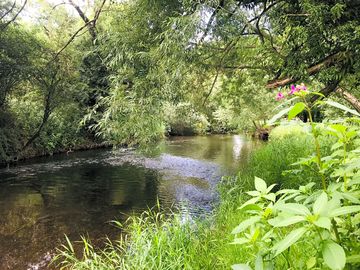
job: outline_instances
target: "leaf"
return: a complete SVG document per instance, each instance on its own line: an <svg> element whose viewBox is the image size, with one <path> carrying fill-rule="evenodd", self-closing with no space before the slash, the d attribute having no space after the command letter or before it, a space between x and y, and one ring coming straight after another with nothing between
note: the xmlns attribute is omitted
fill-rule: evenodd
<svg viewBox="0 0 360 270"><path fill-rule="evenodd" d="M235 238L233 242L229 243L232 244L242 244L249 243L250 241L249 239L245 238Z"/></svg>
<svg viewBox="0 0 360 270"><path fill-rule="evenodd" d="M237 209L241 209L240 210L246 207L247 205L254 204L260 200L260 197L256 197L251 199L250 199L247 201Z"/></svg>
<svg viewBox="0 0 360 270"><path fill-rule="evenodd" d="M252 225L259 221L260 221L261 217L257 216L253 217L252 217L240 223L237 227L233 229L232 234L236 234L240 233L245 230Z"/></svg>
<svg viewBox="0 0 360 270"><path fill-rule="evenodd" d="M316 257L310 257L307 261L306 263L307 267L307 269L309 269L313 268L316 264Z"/></svg>
<svg viewBox="0 0 360 270"><path fill-rule="evenodd" d="M325 103L331 106L342 110L346 112L348 112L355 115L360 116L360 114L356 111L349 108L337 102L329 100L325 101Z"/></svg>
<svg viewBox="0 0 360 270"><path fill-rule="evenodd" d="M258 191L249 191L245 193L249 195L251 195L249 196L255 197L260 195L260 192Z"/></svg>
<svg viewBox="0 0 360 270"><path fill-rule="evenodd" d="M242 211L247 211L252 210L257 211L261 211L262 209L261 207L255 204L249 204L241 208Z"/></svg>
<svg viewBox="0 0 360 270"><path fill-rule="evenodd" d="M351 180L348 185L351 186L351 185L355 185L360 184L360 178L356 178L358 179Z"/></svg>
<svg viewBox="0 0 360 270"><path fill-rule="evenodd" d="M264 195L264 199L265 197L266 199L271 201L274 202L275 202L276 198L276 195L273 193L268 194Z"/></svg>
<svg viewBox="0 0 360 270"><path fill-rule="evenodd" d="M276 209L280 210L287 213L293 214L306 216L311 214L308 208L301 204L293 203L288 203L284 204L281 204L276 207Z"/></svg>
<svg viewBox="0 0 360 270"><path fill-rule="evenodd" d="M263 270L264 268L263 262L263 258L262 258L261 254L258 254L255 261L255 270Z"/></svg>
<svg viewBox="0 0 360 270"><path fill-rule="evenodd" d="M360 255L350 255L352 256L347 256L346 258L346 262L350 264L353 264L360 263Z"/></svg>
<svg viewBox="0 0 360 270"><path fill-rule="evenodd" d="M334 144L331 148L332 151L334 151L334 150L339 148L343 146L343 143L342 142L338 142Z"/></svg>
<svg viewBox="0 0 360 270"><path fill-rule="evenodd" d="M318 92L312 91L311 94L314 94L319 96L325 98L325 95L320 92Z"/></svg>
<svg viewBox="0 0 360 270"><path fill-rule="evenodd" d="M356 197L356 194L355 196L350 193L346 192L348 193L340 193L341 196L345 199L346 199L351 202L356 204L360 204L360 200Z"/></svg>
<svg viewBox="0 0 360 270"><path fill-rule="evenodd" d="M330 231L331 227L331 222L329 218L327 217L321 217L313 223L318 227L324 228Z"/></svg>
<svg viewBox="0 0 360 270"><path fill-rule="evenodd" d="M268 193L278 184L273 184L271 185L267 188L266 193Z"/></svg>
<svg viewBox="0 0 360 270"><path fill-rule="evenodd" d="M245 264L235 264L237 265L233 265L230 267L234 270L252 270L252 269L249 265Z"/></svg>
<svg viewBox="0 0 360 270"><path fill-rule="evenodd" d="M346 260L346 256L344 251L342 247L336 243L330 240L328 240L324 242L322 249L322 253L324 261L324 262L330 269L335 270L340 270L344 268L345 266Z"/></svg>
<svg viewBox="0 0 360 270"><path fill-rule="evenodd" d="M325 208L327 204L328 200L327 194L324 192L323 191L319 197L318 197L313 206L313 210L314 214L319 214L324 211Z"/></svg>
<svg viewBox="0 0 360 270"><path fill-rule="evenodd" d="M306 220L304 216L292 216L290 217L282 218L280 217L272 219L271 219L268 221L270 225L271 225L274 227L283 227L298 223Z"/></svg>
<svg viewBox="0 0 360 270"><path fill-rule="evenodd" d="M266 192L267 186L266 182L262 179L257 177L255 177L255 186L256 190L263 193Z"/></svg>
<svg viewBox="0 0 360 270"><path fill-rule="evenodd" d="M347 127L343 125L339 124L332 124L334 125L330 125L330 129L331 128L341 133L347 132L346 131Z"/></svg>
<svg viewBox="0 0 360 270"><path fill-rule="evenodd" d="M258 228L256 228L252 235L251 240L252 243L255 243L258 238L260 234L260 229Z"/></svg>
<svg viewBox="0 0 360 270"><path fill-rule="evenodd" d="M295 230L294 230L289 234L281 241L276 244L272 249L275 253L274 257L275 257L281 253L289 247L295 243L303 236L307 229L304 227L302 227Z"/></svg>
<svg viewBox="0 0 360 270"><path fill-rule="evenodd" d="M271 118L267 123L268 125L272 125L278 120L290 111L291 107L287 108L286 108L282 110Z"/></svg>
<svg viewBox="0 0 360 270"><path fill-rule="evenodd" d="M305 103L301 102L299 102L295 104L290 110L288 114L288 120L291 120L304 110L306 106Z"/></svg>
<svg viewBox="0 0 360 270"><path fill-rule="evenodd" d="M360 212L360 205L355 205L357 206L346 206L334 209L335 210L331 211L329 216L331 217L335 217L343 215L350 214L356 212Z"/></svg>

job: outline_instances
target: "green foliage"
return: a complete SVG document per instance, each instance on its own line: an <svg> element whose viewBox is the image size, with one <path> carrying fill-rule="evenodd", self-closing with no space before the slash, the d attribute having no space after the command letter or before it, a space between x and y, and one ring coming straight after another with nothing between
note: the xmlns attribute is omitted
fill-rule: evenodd
<svg viewBox="0 0 360 270"><path fill-rule="evenodd" d="M240 119L239 118L234 111L234 109L229 107L219 107L219 108L215 110L212 114L213 118L212 121L211 128L213 132L220 133L233 132L242 128L239 124Z"/></svg>
<svg viewBox="0 0 360 270"><path fill-rule="evenodd" d="M169 134L174 135L187 135L204 134L208 131L209 125L208 121L205 115L200 113L195 110L194 106L189 103L180 103L176 105L167 104L164 108L165 114L165 121L167 125L167 129Z"/></svg>
<svg viewBox="0 0 360 270"><path fill-rule="evenodd" d="M255 191L246 192L252 197L238 208L249 217L240 223L232 233L237 235L234 241L235 244L246 244L256 257L260 258L261 264L266 264L268 269L289 267L302 269L306 265L308 269L327 267L331 269L344 269L346 263L346 257L356 255L359 249L358 240L359 234L357 218L360 212L360 198L358 182L360 168L358 164L360 147L359 139L360 133L359 119L350 119L350 124L327 124L321 129L311 120L311 108L305 99L313 93L306 91L299 91L294 94L303 100L293 105L289 111L289 120L293 118L304 110L308 111L313 138L315 154L308 158L302 159L296 164L313 168L319 177L318 183L322 185L322 190L316 187L315 183L311 182L296 189L281 189L273 192L274 184L268 187L264 180L255 177ZM324 157L321 152L319 138L321 131L335 138L336 142L331 148L331 153ZM325 101L317 104L326 104L350 112L347 108L335 102ZM301 253L299 240L310 245L305 253ZM254 261L255 269L263 269L258 266L257 260ZM349 264L358 264L360 261L350 261ZM303 178L303 170L299 169ZM279 257L280 253L284 257Z"/></svg>
<svg viewBox="0 0 360 270"><path fill-rule="evenodd" d="M172 214L166 215L158 213L155 211L148 211L137 217L130 217L125 224L114 223L125 230L124 235L120 240L115 243L108 241L107 246L103 251L98 251L83 237L83 245L82 258L78 259L71 243L67 238L67 245L63 245L53 263L57 264L60 269L122 269L192 269L202 267L210 269L213 260L206 258L199 258L198 254L204 254L211 251L201 244L199 237L210 240L205 232L206 227L194 227L198 225L183 220L189 217Z"/></svg>

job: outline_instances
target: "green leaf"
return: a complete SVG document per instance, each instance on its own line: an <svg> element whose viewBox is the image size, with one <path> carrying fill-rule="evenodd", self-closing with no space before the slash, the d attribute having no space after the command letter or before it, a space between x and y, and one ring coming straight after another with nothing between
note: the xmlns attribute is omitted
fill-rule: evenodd
<svg viewBox="0 0 360 270"><path fill-rule="evenodd" d="M264 199L265 197L266 199L271 201L274 202L275 202L276 198L276 195L273 193L268 194L264 195Z"/></svg>
<svg viewBox="0 0 360 270"><path fill-rule="evenodd" d="M260 192L258 191L249 191L245 193L249 195L251 195L249 196L255 197L260 195Z"/></svg>
<svg viewBox="0 0 360 270"><path fill-rule="evenodd" d="M318 92L312 91L311 94L317 95L321 97L325 98L325 95L320 92Z"/></svg>
<svg viewBox="0 0 360 270"><path fill-rule="evenodd" d="M247 211L252 210L257 211L261 211L262 209L261 207L255 204L249 204L241 208L242 211Z"/></svg>
<svg viewBox="0 0 360 270"><path fill-rule="evenodd" d="M307 267L307 269L309 269L313 268L316 264L316 257L310 257L307 261L306 263Z"/></svg>
<svg viewBox="0 0 360 270"><path fill-rule="evenodd" d="M271 118L267 123L268 125L272 125L278 120L290 111L291 107L290 108L286 108L282 110Z"/></svg>
<svg viewBox="0 0 360 270"><path fill-rule="evenodd" d="M330 125L330 129L331 128L341 133L347 132L346 131L347 127L343 125L339 124L332 124L334 125Z"/></svg>
<svg viewBox="0 0 360 270"><path fill-rule="evenodd" d="M235 264L237 265L233 265L230 267L234 270L252 270L252 269L249 265L245 264Z"/></svg>
<svg viewBox="0 0 360 270"><path fill-rule="evenodd" d="M349 108L337 102L329 100L325 101L325 103L331 106L342 110L346 112L348 112L355 115L360 116L360 114L356 111Z"/></svg>
<svg viewBox="0 0 360 270"><path fill-rule="evenodd" d="M247 201L242 205L237 209L242 209L246 207L247 205L254 204L260 200L260 197L257 197L250 199Z"/></svg>
<svg viewBox="0 0 360 270"><path fill-rule="evenodd" d="M360 255L350 255L352 256L347 256L346 258L346 262L350 264L355 264L360 263Z"/></svg>
<svg viewBox="0 0 360 270"><path fill-rule="evenodd" d="M356 204L360 204L360 200L356 197L357 196L352 194L352 193L345 192L347 193L340 193L341 196L345 199L346 199L351 202Z"/></svg>
<svg viewBox="0 0 360 270"><path fill-rule="evenodd" d="M257 191L264 193L266 192L267 186L266 182L260 178L256 177L255 178L255 187Z"/></svg>
<svg viewBox="0 0 360 270"><path fill-rule="evenodd" d="M331 217L335 217L343 215L350 214L356 212L360 212L360 205L355 205L357 206L346 206L334 209L335 210L331 211L329 216Z"/></svg>
<svg viewBox="0 0 360 270"><path fill-rule="evenodd" d="M318 197L313 206L313 210L314 214L319 214L325 210L328 200L327 194L324 192L323 191L319 197Z"/></svg>
<svg viewBox="0 0 360 270"><path fill-rule="evenodd" d="M318 227L324 228L330 231L331 227L331 223L330 218L326 217L321 217L313 223Z"/></svg>
<svg viewBox="0 0 360 270"><path fill-rule="evenodd" d="M255 261L255 270L263 270L264 268L263 262L263 258L262 258L261 254L258 254Z"/></svg>
<svg viewBox="0 0 360 270"><path fill-rule="evenodd" d="M278 184L273 184L268 187L267 188L266 193L268 193Z"/></svg>
<svg viewBox="0 0 360 270"><path fill-rule="evenodd" d="M332 151L334 151L334 150L339 148L343 146L344 144L342 142L338 142L334 144L331 148Z"/></svg>
<svg viewBox="0 0 360 270"><path fill-rule="evenodd" d="M335 270L340 270L344 268L345 266L346 260L346 256L344 251L342 247L336 243L330 240L328 240L324 242L322 249L322 253L324 261L324 262L330 269Z"/></svg>
<svg viewBox="0 0 360 270"><path fill-rule="evenodd" d="M271 225L274 227L283 227L298 223L306 220L304 216L293 216L284 218L279 217L275 218L268 221L270 225Z"/></svg>
<svg viewBox="0 0 360 270"><path fill-rule="evenodd" d="M308 208L301 204L293 203L287 203L285 204L281 204L276 207L276 209L277 209L284 212L292 214L301 215L306 216L311 214Z"/></svg>
<svg viewBox="0 0 360 270"><path fill-rule="evenodd" d="M281 253L289 247L295 243L303 236L307 229L304 227L302 227L295 230L294 230L289 234L281 241L276 244L272 249L272 251L275 251L275 257Z"/></svg>
<svg viewBox="0 0 360 270"><path fill-rule="evenodd" d="M252 225L259 221L260 221L261 217L257 216L253 217L252 217L240 223L237 227L233 229L232 234L237 234L242 232Z"/></svg>
<svg viewBox="0 0 360 270"><path fill-rule="evenodd" d="M358 179L351 180L349 183L349 186L353 185L357 185L360 184L360 178L356 178Z"/></svg>
<svg viewBox="0 0 360 270"><path fill-rule="evenodd" d="M249 243L250 241L249 239L245 238L235 238L233 242L229 243L232 244L242 244Z"/></svg>
<svg viewBox="0 0 360 270"><path fill-rule="evenodd" d="M304 110L306 106L305 103L301 102L299 102L295 104L290 110L288 114L288 120L290 120L297 116L300 113Z"/></svg>

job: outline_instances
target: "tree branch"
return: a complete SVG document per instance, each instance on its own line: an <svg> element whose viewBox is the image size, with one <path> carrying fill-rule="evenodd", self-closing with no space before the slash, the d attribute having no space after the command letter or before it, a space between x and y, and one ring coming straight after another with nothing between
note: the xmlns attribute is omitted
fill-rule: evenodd
<svg viewBox="0 0 360 270"><path fill-rule="evenodd" d="M327 67L334 65L338 60L342 58L341 56L341 52L339 52L330 55L321 60L321 62L311 66L307 69L308 76L312 76L314 75L324 68ZM281 87L295 82L299 80L299 78L297 77L287 77L270 81L269 81L266 87L271 89L274 88Z"/></svg>
<svg viewBox="0 0 360 270"><path fill-rule="evenodd" d="M352 105L352 106L356 111L360 113L360 100L355 97L355 96L348 92L343 89L344 88L339 87L336 89L336 93L339 93L348 103Z"/></svg>
<svg viewBox="0 0 360 270"><path fill-rule="evenodd" d="M97 35L95 29L94 20L92 20L90 21L83 11L82 11L80 7L73 2L73 0L68 0L69 2L75 9L81 18L84 22L86 27L87 27L93 41L93 43L96 39Z"/></svg>
<svg viewBox="0 0 360 270"><path fill-rule="evenodd" d="M1 16L0 21L4 18L6 17L4 16L6 16L14 9L16 4L16 0L15 0L10 9L4 13L5 14Z"/></svg>
<svg viewBox="0 0 360 270"><path fill-rule="evenodd" d="M7 29L5 28L9 26L11 22L14 22L20 13L21 13L25 6L27 2L27 0L25 0L23 4L19 10L12 19L7 22L2 26L1 31L5 31L3 30Z"/></svg>
<svg viewBox="0 0 360 270"><path fill-rule="evenodd" d="M56 59L61 53L61 52L65 50L77 36L79 33L80 32L85 28L86 28L88 24L92 22L93 21L89 21L89 22L85 24L76 31L70 38L67 42L55 55L49 62L50 63Z"/></svg>

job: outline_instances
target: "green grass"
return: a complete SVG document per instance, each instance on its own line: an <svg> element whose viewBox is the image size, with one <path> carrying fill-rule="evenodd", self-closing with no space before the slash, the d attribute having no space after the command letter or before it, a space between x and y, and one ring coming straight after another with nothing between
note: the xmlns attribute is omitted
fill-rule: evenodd
<svg viewBox="0 0 360 270"><path fill-rule="evenodd" d="M84 248L82 257L76 256L70 242L59 251L56 261L64 269L110 269L229 269L234 264L241 262L254 261L254 256L244 246L231 244L234 237L231 232L240 222L246 218L237 208L248 198L244 191L251 189L254 176L261 177L269 183L278 183L284 186L296 187L317 177L311 170L305 172L300 175L292 174L285 175L281 172L292 168L291 164L295 162L301 157L307 156L313 152L311 136L303 135L294 137L289 135L278 138L274 138L263 147L255 151L250 159L248 166L236 176L223 178L218 188L222 200L210 217L200 220L192 220L185 222L183 217L178 213L164 214L149 210L138 217L130 217L123 227L125 231L123 238L116 242L109 242L106 249L100 250L94 248L84 238ZM326 153L328 145L322 149ZM324 144L330 145L330 142Z"/></svg>

